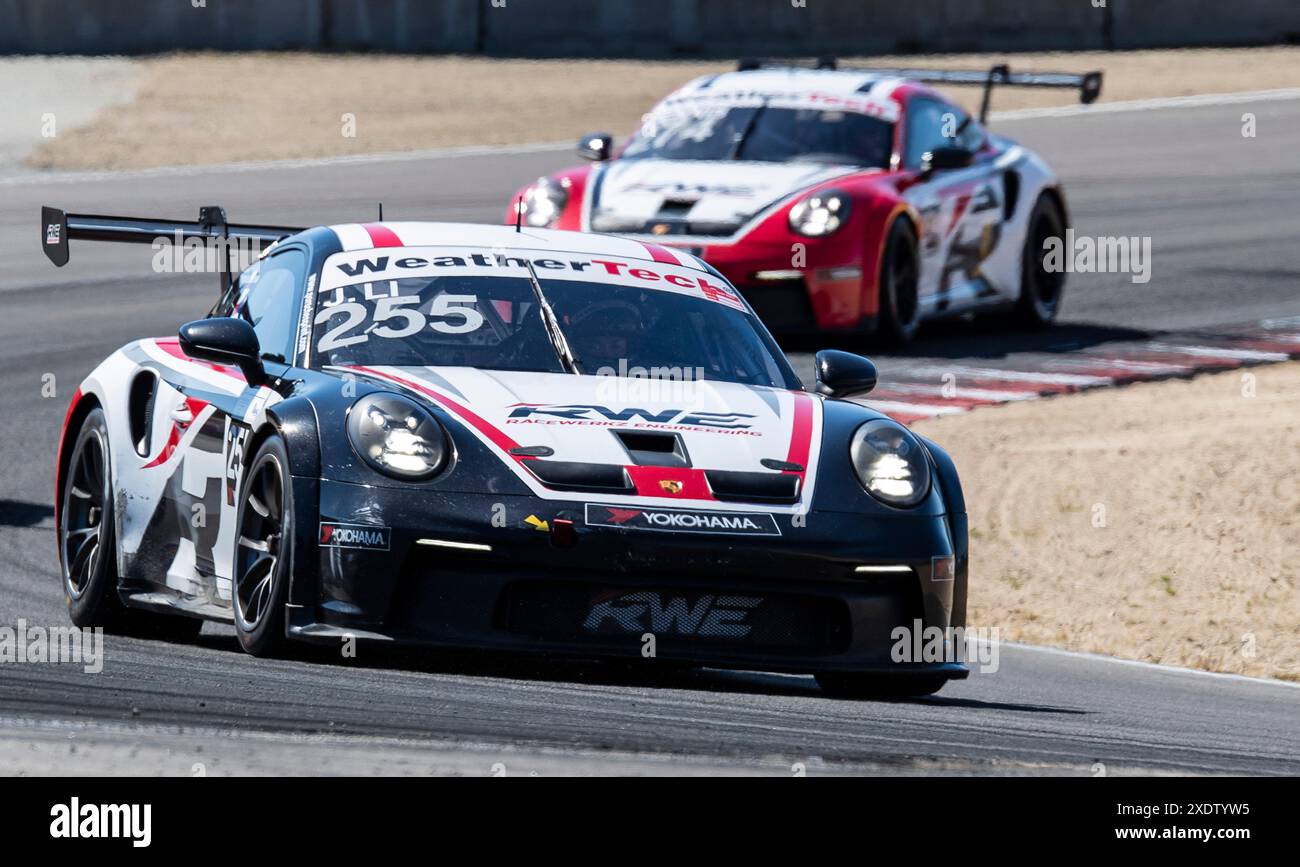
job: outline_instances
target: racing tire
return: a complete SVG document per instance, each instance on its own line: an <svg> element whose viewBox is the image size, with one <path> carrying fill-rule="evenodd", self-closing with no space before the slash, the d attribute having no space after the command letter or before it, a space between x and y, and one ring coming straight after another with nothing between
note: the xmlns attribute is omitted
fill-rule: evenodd
<svg viewBox="0 0 1300 867"><path fill-rule="evenodd" d="M816 674L816 679L823 692L833 697L859 699L879 699L921 697L936 694L946 683L948 678L938 675L873 675L837 672Z"/></svg>
<svg viewBox="0 0 1300 867"><path fill-rule="evenodd" d="M84 419L71 451L63 490L58 531L62 583L71 621L82 629L98 627L114 633L176 641L192 640L201 630L202 621L196 618L131 609L124 604L119 593L114 498L109 441L106 420L102 409L94 408Z"/></svg>
<svg viewBox="0 0 1300 867"><path fill-rule="evenodd" d="M885 245L879 280L879 297L878 334L888 345L901 346L911 341L920 325L919 286L920 266L917 237L910 223L905 219L896 219L890 228Z"/></svg>
<svg viewBox="0 0 1300 867"><path fill-rule="evenodd" d="M1044 248L1048 239L1055 237L1064 242L1065 229L1063 216L1059 207L1050 195L1044 193L1039 196L1029 217L1022 260L1022 284L1014 315L1018 324L1031 328L1042 328L1052 324L1058 313L1066 279L1065 271L1050 272L1046 266L1047 253Z"/></svg>
<svg viewBox="0 0 1300 867"><path fill-rule="evenodd" d="M270 657L283 654L286 648L285 626L288 585L291 572L294 517L287 451L281 437L273 434L263 442L249 465L241 490L236 525L236 536L231 601L236 635L242 649L255 656Z"/></svg>

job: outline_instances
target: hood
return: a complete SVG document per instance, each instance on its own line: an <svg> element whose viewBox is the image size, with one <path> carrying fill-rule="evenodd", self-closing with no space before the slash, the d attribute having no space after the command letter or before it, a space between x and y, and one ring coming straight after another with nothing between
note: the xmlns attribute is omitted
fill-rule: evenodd
<svg viewBox="0 0 1300 867"><path fill-rule="evenodd" d="M657 234L730 235L758 213L803 189L840 176L861 171L859 167L803 163L628 159L610 162L591 183L592 199L589 223L592 231Z"/></svg>
<svg viewBox="0 0 1300 867"><path fill-rule="evenodd" d="M626 469L637 486L636 502L657 498L663 502L716 501L705 475L709 472L799 476L799 498L785 510L798 510L810 500L820 441L822 401L805 392L709 381L667 381L618 377L498 371L459 367L378 367L359 371L423 395L431 404L451 414L543 498L574 499L573 493L558 494L525 465L538 460L538 465L583 464ZM602 503L621 499L601 496Z"/></svg>

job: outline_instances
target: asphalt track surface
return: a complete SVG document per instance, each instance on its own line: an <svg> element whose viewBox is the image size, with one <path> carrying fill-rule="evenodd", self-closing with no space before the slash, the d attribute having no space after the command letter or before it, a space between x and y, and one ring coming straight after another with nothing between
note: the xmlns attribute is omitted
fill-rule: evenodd
<svg viewBox="0 0 1300 867"><path fill-rule="evenodd" d="M197 644L180 646L109 636L104 671L91 676L72 666L0 664L0 773L33 768L16 756L66 738L136 752L166 742L166 755L153 762L101 762L95 749L55 751L36 771L186 773L200 754L241 771L485 773L506 755L549 772L791 771L950 772L1123 771L1300 774L1300 690L1293 686L1184 672L1004 645L997 672L977 674L928 700L860 703L822 698L810 678L722 672L630 675L593 666L370 652L353 661L315 658L265 662L240 654L228 629L209 625ZM65 625L50 509L54 448L67 399L82 376L114 348L136 337L167 334L206 309L215 291L215 278L151 274L148 247L73 244L71 266L58 271L42 257L37 240L38 206L49 203L71 211L193 218L200 204L222 203L234 221L313 224L373 218L380 199L389 219L498 220L514 186L571 161L571 151L559 149L232 171L148 172L87 180L0 178L0 624ZM1009 121L1000 128L1046 155L1066 179L1076 226L1082 235L1151 235L1155 251L1152 282L1134 286L1125 275L1074 275L1060 327L1043 335L1016 334L991 325L959 323L930 328L907 356L882 358L882 370L926 360L980 359L981 365L1012 363L1034 353L1060 353L1156 333L1300 314L1300 181L1293 144L1300 139L1300 100ZM1240 135L1245 112L1256 114L1258 137ZM47 373L56 376L57 397L41 394ZM980 592L976 562L971 593Z"/></svg>

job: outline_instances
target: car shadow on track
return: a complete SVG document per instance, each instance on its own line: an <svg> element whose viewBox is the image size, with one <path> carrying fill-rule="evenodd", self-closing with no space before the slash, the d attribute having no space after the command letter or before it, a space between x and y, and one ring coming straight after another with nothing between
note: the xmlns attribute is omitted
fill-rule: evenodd
<svg viewBox="0 0 1300 867"><path fill-rule="evenodd" d="M6 499L0 499L0 526L9 527L33 527L53 518L54 508L48 504Z"/></svg>
<svg viewBox="0 0 1300 867"><path fill-rule="evenodd" d="M977 318L973 321L945 320L925 326L913 342L902 348L890 347L872 338L854 337L805 337L780 339L781 348L788 353L806 353L828 348L835 348L876 357L969 359L1002 359L1019 353L1070 353L1111 343L1145 340L1156 335L1151 331L1115 326L1080 323L1057 324L1049 328L1034 330L1012 328L995 320Z"/></svg>
<svg viewBox="0 0 1300 867"><path fill-rule="evenodd" d="M624 661L589 661L503 654L489 651L448 651L361 645L358 658L343 658L337 650L308 645L291 646L287 660L340 669L355 669L484 678L631 689L669 689L716 693L813 698L852 703L863 701L944 706L974 710L991 710L1055 714L1085 714L1089 711L1046 705L1002 702L965 698L934 696L918 698L885 697L869 699L833 698L822 693L812 676L806 675L699 668L675 662L649 662L635 658ZM198 646L244 655L233 636L223 630L223 634L204 633L196 642Z"/></svg>

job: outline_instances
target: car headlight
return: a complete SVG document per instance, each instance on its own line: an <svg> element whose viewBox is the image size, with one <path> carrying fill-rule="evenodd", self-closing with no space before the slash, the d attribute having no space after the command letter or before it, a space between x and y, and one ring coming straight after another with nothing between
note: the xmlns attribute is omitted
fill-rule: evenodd
<svg viewBox="0 0 1300 867"><path fill-rule="evenodd" d="M552 225L559 217L568 201L568 194L567 184L542 177L524 193L519 207L522 209L524 222L533 227L546 227Z"/></svg>
<svg viewBox="0 0 1300 867"><path fill-rule="evenodd" d="M928 492L930 484L930 471L928 455L918 439L898 423L885 419L879 419L863 423L855 432L850 445L851 460L863 486L873 497L890 506L906 508L918 505Z"/></svg>
<svg viewBox="0 0 1300 867"><path fill-rule="evenodd" d="M348 435L353 448L364 461L379 472L401 479L419 479L431 476L443 466L448 451L446 437L441 427L429 413L411 400L396 394L372 393L360 398L350 410L347 423Z"/></svg>
<svg viewBox="0 0 1300 867"><path fill-rule="evenodd" d="M789 212L789 224L792 230L802 235L813 237L819 237L831 234L839 228L847 219L849 211L849 198L843 191L833 188L820 191L796 203Z"/></svg>

